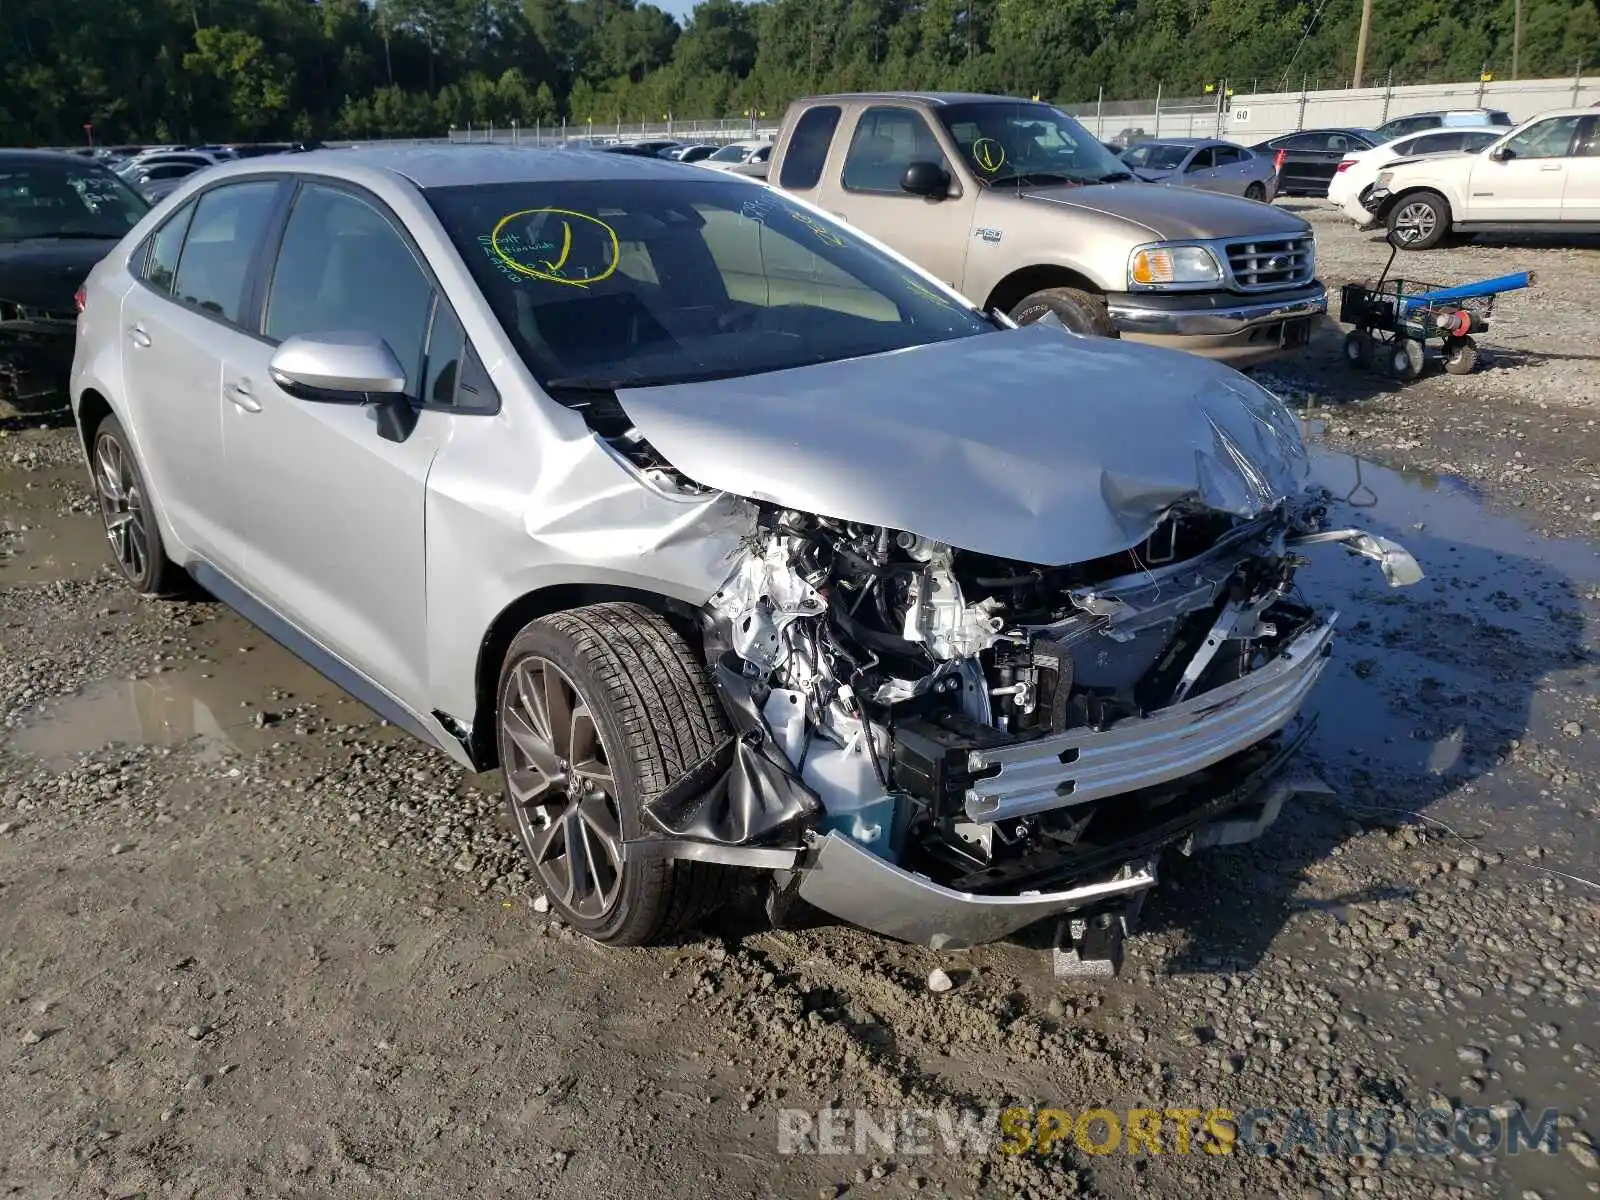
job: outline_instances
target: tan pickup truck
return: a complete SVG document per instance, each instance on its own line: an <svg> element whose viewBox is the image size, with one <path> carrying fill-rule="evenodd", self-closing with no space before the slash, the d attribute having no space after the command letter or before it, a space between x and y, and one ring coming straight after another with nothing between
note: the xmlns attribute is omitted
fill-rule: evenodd
<svg viewBox="0 0 1600 1200"><path fill-rule="evenodd" d="M1293 214L1256 201L1136 181L1123 164L1071 117L1044 103L986 95L880 93L814 97L795 102L784 117L767 175L768 182L806 199L883 242L979 303L1027 324L1051 312L1074 331L1162 344L1245 366L1302 347L1326 305L1326 291L1315 275L1315 239L1309 224Z"/></svg>

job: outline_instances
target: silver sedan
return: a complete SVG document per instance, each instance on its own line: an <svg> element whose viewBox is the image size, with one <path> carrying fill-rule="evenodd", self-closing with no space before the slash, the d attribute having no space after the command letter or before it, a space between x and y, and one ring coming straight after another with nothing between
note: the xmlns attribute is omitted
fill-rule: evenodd
<svg viewBox="0 0 1600 1200"><path fill-rule="evenodd" d="M1148 181L1236 195L1269 203L1277 192L1277 173L1271 160L1236 144L1216 139L1170 138L1142 142L1121 152L1122 161L1141 178Z"/></svg>
<svg viewBox="0 0 1600 1200"><path fill-rule="evenodd" d="M1417 568L1396 545L1349 530L1324 531L1296 419L1263 387L1219 364L993 316L825 212L757 182L646 157L488 147L329 151L218 166L184 183L98 264L82 290L70 396L114 559L135 590L160 596L197 581L393 722L474 770L501 769L509 819L554 910L596 941L636 944L670 936L725 898L735 869L754 873L780 914L795 897L885 934L945 948L989 940L1061 912L1126 914L1153 883L1160 848L1241 842L1264 832L1293 788L1274 774L1297 742L1290 727L1323 666L1334 620L1292 589L1299 545L1332 541L1379 560L1392 583L1413 582Z"/></svg>

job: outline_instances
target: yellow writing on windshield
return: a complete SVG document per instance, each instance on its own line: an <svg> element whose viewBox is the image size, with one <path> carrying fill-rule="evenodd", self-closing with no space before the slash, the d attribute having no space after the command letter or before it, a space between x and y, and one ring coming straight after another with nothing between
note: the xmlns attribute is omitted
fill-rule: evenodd
<svg viewBox="0 0 1600 1200"><path fill-rule="evenodd" d="M488 242L495 257L508 268L522 276L553 283L582 287L607 279L617 268L620 252L618 235L610 225L591 214L551 207L515 211L498 220ZM528 219L523 232L509 231L507 227L520 218ZM559 235L553 228L559 223Z"/></svg>
<svg viewBox="0 0 1600 1200"><path fill-rule="evenodd" d="M838 247L846 246L844 240L835 233L822 224L814 217L803 211L793 211L791 216L811 230L818 238L831 245Z"/></svg>
<svg viewBox="0 0 1600 1200"><path fill-rule="evenodd" d="M1006 158L1004 147L995 139L981 136L972 144L971 155L977 166L987 173L992 174L1000 169Z"/></svg>

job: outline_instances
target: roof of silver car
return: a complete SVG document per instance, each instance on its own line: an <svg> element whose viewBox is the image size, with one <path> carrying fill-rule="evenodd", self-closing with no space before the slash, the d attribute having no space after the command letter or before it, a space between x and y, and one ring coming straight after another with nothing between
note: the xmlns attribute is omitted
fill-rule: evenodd
<svg viewBox="0 0 1600 1200"><path fill-rule="evenodd" d="M582 149L553 150L491 145L461 146L362 147L312 151L284 160L274 158L249 160L261 169L362 167L392 172L425 189L461 185L509 183L691 178L707 182L718 181L719 175L699 167L651 157L604 153Z"/></svg>

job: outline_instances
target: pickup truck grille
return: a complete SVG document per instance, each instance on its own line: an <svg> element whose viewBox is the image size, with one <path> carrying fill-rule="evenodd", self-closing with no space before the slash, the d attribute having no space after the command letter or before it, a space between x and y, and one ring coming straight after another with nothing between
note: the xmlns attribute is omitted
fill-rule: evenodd
<svg viewBox="0 0 1600 1200"><path fill-rule="evenodd" d="M1295 286L1310 283L1315 273L1315 243L1313 234L1269 237L1227 241L1225 248L1229 269L1238 290L1257 291Z"/></svg>

